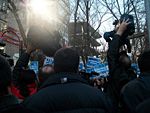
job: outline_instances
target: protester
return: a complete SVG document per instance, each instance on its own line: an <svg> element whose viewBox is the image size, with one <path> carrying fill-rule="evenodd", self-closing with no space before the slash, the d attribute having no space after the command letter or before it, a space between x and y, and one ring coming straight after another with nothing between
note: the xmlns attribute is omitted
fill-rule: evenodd
<svg viewBox="0 0 150 113"><path fill-rule="evenodd" d="M29 69L28 66L29 61L31 53L35 50L34 46L30 43L28 42L27 50L20 56L14 68L13 73L13 85L11 89L13 94L18 97L18 98L23 100L25 98L35 93L36 93L37 89L36 79L36 75L34 71Z"/></svg>
<svg viewBox="0 0 150 113"><path fill-rule="evenodd" d="M4 59L0 54L0 111L4 108L10 105L14 105L19 103L19 101L12 95L11 94L10 89L12 77L11 69L10 66L6 60L7 59Z"/></svg>
<svg viewBox="0 0 150 113"><path fill-rule="evenodd" d="M112 40L112 41L109 42L109 47L107 56L108 60L109 74L110 75L108 79L107 86L106 84L105 92L112 98L113 102L116 107L116 113L119 109L118 107L119 105L120 91L123 86L128 82L132 79L130 78L136 78L136 73L135 75L133 70L131 73L131 62L126 52L127 51L123 51L119 52L120 48L122 45L122 39L124 38L123 35L125 32L129 23L128 24L128 20L125 20L121 23L119 23L118 29Z"/></svg>
<svg viewBox="0 0 150 113"><path fill-rule="evenodd" d="M25 108L20 104L19 103L18 99L14 96L12 94L10 88L11 88L12 76L11 68L7 60L0 55L0 113L34 113L34 111L29 110Z"/></svg>
<svg viewBox="0 0 150 113"><path fill-rule="evenodd" d="M140 75L138 78L130 82L123 88L121 93L123 102L125 104L123 104L126 111L128 111L128 113L134 113L136 108L136 106L137 106L141 103L149 98L150 98L150 50L148 50L146 51L140 55L139 60L138 58L138 63L141 74Z"/></svg>
<svg viewBox="0 0 150 113"><path fill-rule="evenodd" d="M23 102L23 105L27 108L31 109L35 111L38 111L46 113L54 112L69 113L96 113L94 112L101 113L109 113L113 112L113 107L110 101L105 95L103 92L91 86L83 79L77 74L79 63L79 56L76 51L70 48L63 48L59 50L58 50L54 56L54 66L55 74L51 75L46 82L42 85L41 90L40 90L35 94L28 98Z"/></svg>
<svg viewBox="0 0 150 113"><path fill-rule="evenodd" d="M40 83L39 86L39 87L48 79L50 75L54 73L54 70L52 65L46 65L42 67L41 67L38 74Z"/></svg>

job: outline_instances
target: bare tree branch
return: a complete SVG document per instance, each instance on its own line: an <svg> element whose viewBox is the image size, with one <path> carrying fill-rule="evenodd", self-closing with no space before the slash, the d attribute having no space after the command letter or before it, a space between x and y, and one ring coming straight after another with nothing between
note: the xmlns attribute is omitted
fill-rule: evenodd
<svg viewBox="0 0 150 113"><path fill-rule="evenodd" d="M108 4L107 0L102 0L106 5L109 10L114 17L118 20L118 18L113 11L112 7L111 9L110 6Z"/></svg>
<svg viewBox="0 0 150 113"><path fill-rule="evenodd" d="M118 8L119 14L122 15L120 8L119 2L120 1L116 0Z"/></svg>

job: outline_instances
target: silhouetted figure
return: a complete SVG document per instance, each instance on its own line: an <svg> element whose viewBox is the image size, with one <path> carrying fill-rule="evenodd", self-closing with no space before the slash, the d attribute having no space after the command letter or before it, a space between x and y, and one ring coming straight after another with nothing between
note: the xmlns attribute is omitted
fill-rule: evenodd
<svg viewBox="0 0 150 113"><path fill-rule="evenodd" d="M141 103L149 98L150 98L150 50L148 50L141 54L138 60L138 62L139 68L141 73L138 78L130 82L122 89L122 94L121 92L124 108L125 110L131 113L134 113L137 105Z"/></svg>
<svg viewBox="0 0 150 113"><path fill-rule="evenodd" d="M120 92L122 87L127 83L134 78L136 78L136 74L134 72L131 68L131 61L126 52L127 51L121 51L120 53L120 48L122 45L122 38L124 38L123 35L124 33L127 29L128 24L130 24L126 21L128 20L124 20L118 27L118 28L117 32L113 35L113 39L109 42L109 47L107 55L109 71L109 75L108 81L105 87L106 87L104 91L110 96L113 101L113 103L115 106L116 112L118 112L120 103Z"/></svg>
<svg viewBox="0 0 150 113"><path fill-rule="evenodd" d="M40 90L35 94L24 101L23 105L27 108L31 109L35 111L40 111L46 113L54 112L59 113L57 112L66 113L109 113L113 112L113 107L109 99L110 98L107 98L103 92L89 85L81 76L77 74L78 70L79 62L79 56L76 51L70 48L62 48L55 53L54 58L54 66L55 74L51 75L46 82L42 85L41 90Z"/></svg>

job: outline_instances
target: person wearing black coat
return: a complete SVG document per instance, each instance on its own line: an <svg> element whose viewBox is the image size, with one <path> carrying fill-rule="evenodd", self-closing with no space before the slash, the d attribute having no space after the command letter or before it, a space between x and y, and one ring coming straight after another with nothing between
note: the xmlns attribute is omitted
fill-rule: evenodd
<svg viewBox="0 0 150 113"><path fill-rule="evenodd" d="M117 30L116 34L114 34L113 40L109 42L109 47L107 55L109 71L109 75L110 75L108 79L108 83L106 84L105 91L111 98L113 101L113 105L114 103L116 111L117 113L119 109L118 106L120 106L120 92L122 87L131 80L135 78L136 78L136 74L134 72L131 68L131 61L126 52L127 51L123 51L119 52L120 49L123 43L122 42L124 37L122 37L126 30L129 23L128 24L128 20L124 20L120 25L118 29Z"/></svg>
<svg viewBox="0 0 150 113"><path fill-rule="evenodd" d="M130 82L124 86L121 92L121 94L122 100L124 104L123 104L126 111L128 111L130 113L134 113L137 106L141 103L149 98L150 98L150 50L148 50L146 51L140 55L139 60L138 58L138 62L139 68L141 73L138 78Z"/></svg>
<svg viewBox="0 0 150 113"><path fill-rule="evenodd" d="M37 79L36 75L34 71L28 68L28 65L31 53L36 49L31 45L32 44L28 42L27 48L26 51L22 52L22 53L19 58L14 67L13 72L13 84L11 88L13 94L18 98L22 100L27 97L35 93L36 93L37 89L37 82L36 84Z"/></svg>
<svg viewBox="0 0 150 113"><path fill-rule="evenodd" d="M35 112L25 108L25 107L21 105L17 98L11 94L11 90L10 90L12 79L12 75L11 68L8 62L5 58L0 55L0 113L35 113Z"/></svg>
<svg viewBox="0 0 150 113"><path fill-rule="evenodd" d="M11 95L10 89L12 80L12 75L11 68L8 62L5 58L0 55L0 111L7 106L11 106L12 105L18 104L19 102L15 96Z"/></svg>
<svg viewBox="0 0 150 113"><path fill-rule="evenodd" d="M70 48L63 48L59 50L58 50L54 56L54 66L55 74L51 75L46 82L42 85L40 90L35 94L28 98L23 102L23 105L27 108L34 110L32 111L37 111L45 113L96 113L113 113L113 106L109 98L101 91L89 85L88 82L84 80L81 76L77 74L77 72L79 64L79 56L76 51Z"/></svg>

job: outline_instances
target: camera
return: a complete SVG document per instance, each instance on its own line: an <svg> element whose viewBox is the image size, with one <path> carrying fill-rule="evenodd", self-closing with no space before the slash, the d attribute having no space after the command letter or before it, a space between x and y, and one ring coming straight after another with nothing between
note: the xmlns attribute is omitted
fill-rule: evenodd
<svg viewBox="0 0 150 113"><path fill-rule="evenodd" d="M133 35L135 31L135 27L134 20L133 16L128 14L123 14L120 18L120 20L115 20L113 23L113 25L117 26L116 25L120 22L118 21L122 22L123 20L127 20L127 18L129 23L130 21L130 23L127 27L127 29L124 33L122 37L124 38L122 39L129 37L127 36ZM104 34L104 40L105 38L106 42L110 42L111 41L110 37L113 38L115 33L116 33L116 30L112 30L114 31L106 32Z"/></svg>
<svg viewBox="0 0 150 113"><path fill-rule="evenodd" d="M122 20L127 20L127 18L129 23L130 23L127 27L127 31L126 29L125 34L127 34L127 36L133 35L135 33L135 29L134 18L132 15L127 14L123 14L120 19L120 22L124 21Z"/></svg>
<svg viewBox="0 0 150 113"><path fill-rule="evenodd" d="M135 29L134 18L132 15L127 14L123 14L120 18L119 20L115 20L113 23L114 26L115 24L115 28L118 23L123 21L124 20L128 20L129 23L126 30L123 34L121 40L122 38L122 45L126 44L128 49L128 52L131 53L131 45L129 39L126 37L133 35L135 33ZM114 36L117 31L116 29L114 30L109 32L105 32L104 35L104 39L107 41L105 42L110 42L112 37L113 39L114 37Z"/></svg>

